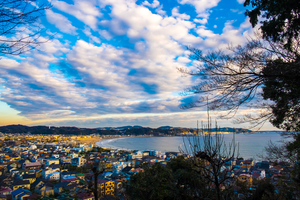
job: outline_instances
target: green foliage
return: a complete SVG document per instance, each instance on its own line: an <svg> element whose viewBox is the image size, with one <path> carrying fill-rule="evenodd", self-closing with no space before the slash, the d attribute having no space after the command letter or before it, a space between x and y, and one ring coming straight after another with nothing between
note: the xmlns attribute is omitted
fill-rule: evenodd
<svg viewBox="0 0 300 200"><path fill-rule="evenodd" d="M158 163L157 162L154 166L146 168L145 172L139 173L132 175L130 179L125 186L127 192L130 196L131 199L147 199L151 200L168 199L174 199L175 188L174 179L171 174L171 170L167 168Z"/></svg>
<svg viewBox="0 0 300 200"><path fill-rule="evenodd" d="M270 181L270 179L263 179L265 180L258 181L256 188L256 189L253 194L252 197L253 200L257 200L268 199L277 199L273 197L275 196L275 187Z"/></svg>
<svg viewBox="0 0 300 200"><path fill-rule="evenodd" d="M300 131L300 77L299 73L300 67L297 60L288 62L282 60L282 59L278 59L271 62L269 62L263 70L264 80L263 95L264 99L270 99L275 103L271 106L272 112L272 116L270 120L271 123L278 128L284 129L288 131Z"/></svg>
<svg viewBox="0 0 300 200"><path fill-rule="evenodd" d="M300 24L300 5L299 0L245 0L244 6L252 5L253 10L247 10L245 14L250 17L250 21L253 27L258 24L259 20L259 16L264 20L260 22L261 24L261 28L264 38L273 40L274 42L281 41L286 41L287 46L289 49L292 45L293 40L299 36Z"/></svg>
<svg viewBox="0 0 300 200"><path fill-rule="evenodd" d="M68 171L74 171L80 173L88 173L90 169L89 167L80 167L74 166L70 164L66 164L68 165L61 166L61 169L68 169Z"/></svg>
<svg viewBox="0 0 300 200"><path fill-rule="evenodd" d="M167 163L167 167L171 169L172 171L173 177L175 178L176 182L176 193L177 199L193 199L204 198L210 196L212 191L208 188L206 187L207 183L207 182L201 174L195 167L191 161L189 160L185 160L184 157L179 157L175 159L173 159Z"/></svg>
<svg viewBox="0 0 300 200"><path fill-rule="evenodd" d="M128 180L125 184L126 193L130 196L130 199L147 199L151 200L170 199L199 199L209 196L210 191L201 177L200 174L195 171L191 162L186 160L182 157L171 160L166 166L156 163L150 167L146 167L144 172L138 173L131 176L129 182Z"/></svg>

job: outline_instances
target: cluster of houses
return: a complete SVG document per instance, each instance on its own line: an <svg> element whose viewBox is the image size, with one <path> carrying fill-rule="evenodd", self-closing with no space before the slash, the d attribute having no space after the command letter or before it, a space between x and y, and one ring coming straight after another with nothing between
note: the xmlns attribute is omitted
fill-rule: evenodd
<svg viewBox="0 0 300 200"><path fill-rule="evenodd" d="M52 197L56 199L67 199L94 200L93 189L94 177L92 169L96 164L97 169L105 171L97 177L100 198L101 197L110 197L113 199L123 191L122 185L122 181L126 181L132 174L144 171L141 167L144 163L151 164L158 162L163 164L180 154L175 152L163 153L156 151L139 151L105 150L92 145L78 144L67 142L56 142L42 143L32 140L27 139L25 143L9 140L2 140L2 144L0 148L0 200L8 199L19 200L25 200L40 199L44 197Z"/></svg>
<svg viewBox="0 0 300 200"><path fill-rule="evenodd" d="M232 179L229 179L229 182L234 183L238 180L238 181L243 182L248 186L250 187L254 184L255 180L261 180L267 178L269 178L272 184L275 185L277 184L279 180L289 182L290 178L290 174L293 169L293 167L290 163L286 162L273 163L266 161L256 162L255 163L253 159L248 159L250 160L233 160L226 163L225 167L226 167L228 171L230 171Z"/></svg>
<svg viewBox="0 0 300 200"><path fill-rule="evenodd" d="M128 180L132 174L142 172L141 166L145 164L151 165L158 162L164 165L171 159L183 155L177 152L141 151L105 150L101 148L90 145L78 144L63 142L38 143L34 141L27 140L23 145L10 140L4 140L0 149L0 200L29 200L40 199L44 197L52 197L55 199L65 199L94 200L93 185L95 178L92 170L94 166L99 171L104 170L97 178L100 197L115 199L125 190L122 187L122 182ZM230 175L234 180L238 180L252 186L254 179L262 179L269 176L275 184L282 177L288 178L287 174L292 167L287 163L278 163L275 165L265 161L255 163L253 159L248 160L233 160L226 163L224 169L230 171Z"/></svg>

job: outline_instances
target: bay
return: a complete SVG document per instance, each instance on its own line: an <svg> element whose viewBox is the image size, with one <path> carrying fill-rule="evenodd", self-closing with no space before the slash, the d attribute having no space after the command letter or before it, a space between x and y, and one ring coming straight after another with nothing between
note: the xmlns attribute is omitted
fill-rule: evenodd
<svg viewBox="0 0 300 200"><path fill-rule="evenodd" d="M114 139L105 140L95 143L101 147L106 147L115 149L134 150L155 150L163 152L167 152L172 151L179 152L179 147L184 145L184 137L180 136L176 136L172 137L129 137ZM245 159L252 158L260 160L259 155L264 154L264 149L270 141L278 143L284 138L280 136L280 132L272 131L268 132L264 132L241 134L235 134L235 141L239 149L239 155ZM233 134L221 134L224 138L224 142L227 146L231 142L233 138ZM286 139L290 141L290 138ZM187 140L185 142L187 145Z"/></svg>

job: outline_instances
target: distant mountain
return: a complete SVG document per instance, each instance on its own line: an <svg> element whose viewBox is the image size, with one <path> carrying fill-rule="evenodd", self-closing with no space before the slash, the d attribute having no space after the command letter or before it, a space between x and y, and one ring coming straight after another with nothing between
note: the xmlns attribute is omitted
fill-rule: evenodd
<svg viewBox="0 0 300 200"><path fill-rule="evenodd" d="M44 134L49 134L72 135L88 135L92 134L109 135L117 135L121 134L132 135L152 135L156 136L165 135L176 135L184 133L184 134L189 133L196 133L196 129L192 128L186 128L166 126L162 126L158 128L154 128L144 127L136 125L132 126L113 127L95 128L86 128L72 127L36 126L12 125L6 126L0 126L0 132L5 133L10 133L15 134L19 133ZM231 128L225 127L218 130L220 132L234 132L239 133L252 132L251 130L238 128ZM215 132L215 129L211 129L211 131ZM126 130L126 132L123 131Z"/></svg>
<svg viewBox="0 0 300 200"><path fill-rule="evenodd" d="M129 126L115 127L102 127L104 128L100 127L96 129L104 129L108 130L115 129L119 130L122 129L122 130L126 129L124 130L129 129L144 128L146 128L141 126L135 125L133 126Z"/></svg>
<svg viewBox="0 0 300 200"><path fill-rule="evenodd" d="M158 127L158 129L173 129L173 127L171 126L160 126L162 127Z"/></svg>

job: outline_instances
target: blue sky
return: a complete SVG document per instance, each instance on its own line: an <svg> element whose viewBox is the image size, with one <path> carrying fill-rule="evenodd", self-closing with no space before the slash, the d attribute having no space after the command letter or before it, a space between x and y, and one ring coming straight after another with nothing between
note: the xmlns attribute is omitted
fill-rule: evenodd
<svg viewBox="0 0 300 200"><path fill-rule="evenodd" d="M194 84L197 80L184 76L179 72L178 68L195 69L197 63L188 59L189 53L185 46L192 46L206 51L226 48L229 44L236 45L245 43L254 31L244 13L243 0L109 0L77 0L71 1L51 0L52 8L46 11L44 16L38 22L48 30L44 37L54 34L54 38L36 49L19 56L5 56L0 59L1 80L1 92L0 113L1 125L10 124L47 125L93 127L132 125L140 125L154 127L165 125L189 127L196 127L196 120L205 120L206 116L205 108L182 110L178 107L185 101L186 97L179 95L185 88ZM236 125L230 121L219 120L220 126L248 127L248 124ZM237 116L257 111L242 107ZM268 122L262 129L274 129ZM214 118L218 117L218 112L211 112Z"/></svg>

